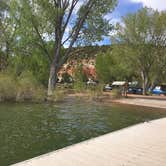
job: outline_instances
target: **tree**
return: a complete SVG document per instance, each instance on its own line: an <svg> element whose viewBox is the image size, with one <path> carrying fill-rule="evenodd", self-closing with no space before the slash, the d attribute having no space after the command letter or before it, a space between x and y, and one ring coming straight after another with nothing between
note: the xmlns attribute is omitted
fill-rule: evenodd
<svg viewBox="0 0 166 166"><path fill-rule="evenodd" d="M154 87L155 84L164 82L166 81L165 77L166 71L166 36L165 32L166 26L166 11L164 11L160 13L158 12L155 13L154 18L153 25L154 23L153 36L152 44L156 46L155 47L153 50L153 54L154 54L156 58L155 63L152 67L152 71L150 77L151 87Z"/></svg>
<svg viewBox="0 0 166 166"><path fill-rule="evenodd" d="M123 56L124 52L124 46L122 45L112 45L110 49L105 53L101 53L97 55L96 61L96 65L97 75L100 81L104 81L102 82L107 83L117 80L130 80L135 74L131 68L129 63L125 56Z"/></svg>
<svg viewBox="0 0 166 166"><path fill-rule="evenodd" d="M99 79L101 81L105 83L107 83L111 81L113 79L114 75L112 74L113 72L111 71L111 67L113 64L112 57L111 57L109 52L105 53L101 53L97 55L96 60L96 68L97 76Z"/></svg>
<svg viewBox="0 0 166 166"><path fill-rule="evenodd" d="M134 14L130 14L123 18L123 21L124 25L117 25L117 34L118 35L114 36L114 40L116 43L120 43L124 45L124 55L128 59L128 63L129 63L133 70L138 71L140 76L142 79L143 94L146 94L147 89L150 84L150 82L158 77L159 73L161 73L164 67L166 66L165 62L166 55L164 51L165 50L166 42L166 37L165 33L166 25L165 20L166 12L161 13L148 8L143 8L136 13ZM154 78L152 79L152 74Z"/></svg>
<svg viewBox="0 0 166 166"><path fill-rule="evenodd" d="M6 68L7 64L7 59L9 52L9 47L8 32L8 19L6 15L7 15L6 13L8 12L9 8L7 4L4 0L3 0L1 1L0 2L0 70L1 70L5 68Z"/></svg>
<svg viewBox="0 0 166 166"><path fill-rule="evenodd" d="M43 51L43 55L49 60L50 66L50 71L48 85L48 95L52 95L56 84L57 76L58 71L71 55L71 52L76 43L80 43L80 42L85 44L91 42L102 39L102 36L106 35L112 28L108 20L104 19L104 15L112 11L116 4L116 0L48 0L14 0L13 1L17 2L18 8L17 13L20 13L20 19L19 21L21 25L19 43L24 43L24 47L26 44L26 49L25 50L29 51L33 47L39 47ZM46 44L47 41L54 41L53 47L54 51L53 55L50 53ZM61 50L66 45L68 47L62 55Z"/></svg>
<svg viewBox="0 0 166 166"><path fill-rule="evenodd" d="M1 0L0 3L0 47L1 55L0 55L3 60L4 63L5 61L5 68L7 67L9 58L13 53L14 48L17 40L17 38L16 33L17 35L18 22L15 21L16 19L15 13L12 13L12 7L14 10L15 6L14 3L11 2L11 4L9 1Z"/></svg>

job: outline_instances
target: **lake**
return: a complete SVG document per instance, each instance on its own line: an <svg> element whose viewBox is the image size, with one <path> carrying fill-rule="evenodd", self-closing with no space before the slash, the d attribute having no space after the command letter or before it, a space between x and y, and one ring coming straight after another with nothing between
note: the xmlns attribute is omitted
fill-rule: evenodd
<svg viewBox="0 0 166 166"><path fill-rule="evenodd" d="M56 104L46 104L18 103L0 103L0 165L4 166L31 158L48 152L62 148L66 146L70 145L95 137L120 129L129 126L142 122L163 117L166 117L166 111L160 110L161 109L142 107L125 105L111 104L108 106L100 104L81 101L81 100L70 99L64 102Z"/></svg>

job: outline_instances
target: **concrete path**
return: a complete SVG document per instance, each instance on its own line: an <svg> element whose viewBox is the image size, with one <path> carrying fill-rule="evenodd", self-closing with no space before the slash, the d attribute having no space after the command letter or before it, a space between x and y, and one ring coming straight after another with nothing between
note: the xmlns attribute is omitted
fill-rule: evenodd
<svg viewBox="0 0 166 166"><path fill-rule="evenodd" d="M115 102L126 104L129 104L143 106L158 108L165 108L166 110L166 98L161 100L157 99L140 98L139 98L121 98L123 99L115 100Z"/></svg>
<svg viewBox="0 0 166 166"><path fill-rule="evenodd" d="M166 118L156 120L140 124L127 128L98 137L66 148L53 152L40 156L24 162L14 165L17 166L166 166Z"/></svg>

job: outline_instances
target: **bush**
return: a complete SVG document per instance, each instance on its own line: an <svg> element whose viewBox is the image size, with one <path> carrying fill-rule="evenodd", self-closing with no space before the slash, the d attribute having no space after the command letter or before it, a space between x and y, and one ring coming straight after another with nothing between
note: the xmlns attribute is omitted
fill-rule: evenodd
<svg viewBox="0 0 166 166"><path fill-rule="evenodd" d="M18 76L18 83L19 87L18 85L17 101L23 100L23 101L27 100L36 101L44 100L45 96L44 88L40 85L32 74L31 72L23 72L20 76L19 78Z"/></svg>
<svg viewBox="0 0 166 166"><path fill-rule="evenodd" d="M85 91L85 89L86 87L84 82L77 80L79 81L74 82L74 84L73 88L75 92L80 92L78 93Z"/></svg>
<svg viewBox="0 0 166 166"><path fill-rule="evenodd" d="M113 89L111 92L111 95L113 99L117 99L122 97L121 90L122 89L115 88L117 89Z"/></svg>
<svg viewBox="0 0 166 166"><path fill-rule="evenodd" d="M92 100L97 101L101 101L101 100L103 93L103 88L102 84L99 84L94 86L88 87L87 91L89 95L89 99Z"/></svg>
<svg viewBox="0 0 166 166"><path fill-rule="evenodd" d="M82 70L82 64L79 64L75 72L74 87L73 85L74 91L78 92L82 92L85 91L86 87L86 84L87 78L85 74Z"/></svg>
<svg viewBox="0 0 166 166"><path fill-rule="evenodd" d="M17 92L17 83L12 76L7 74L8 73L1 73L0 76L0 101L11 100L15 100L15 99Z"/></svg>
<svg viewBox="0 0 166 166"><path fill-rule="evenodd" d="M49 99L51 101L60 102L64 100L65 95L65 91L63 90L58 90L56 89L53 94Z"/></svg>
<svg viewBox="0 0 166 166"><path fill-rule="evenodd" d="M24 101L28 100L33 101L43 101L45 98L45 91L43 87L37 82L35 78L32 74L31 72L23 72L19 77L15 77L12 75L6 72L7 73L0 73L0 101Z"/></svg>

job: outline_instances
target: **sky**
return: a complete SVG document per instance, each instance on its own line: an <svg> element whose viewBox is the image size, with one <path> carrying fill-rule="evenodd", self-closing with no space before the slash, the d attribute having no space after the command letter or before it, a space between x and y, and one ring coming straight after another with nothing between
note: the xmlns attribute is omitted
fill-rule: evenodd
<svg viewBox="0 0 166 166"><path fill-rule="evenodd" d="M121 18L129 13L134 13L136 12L143 7L149 7L155 9L157 9L159 11L166 10L166 0L119 0L118 3L118 4L114 11L106 16L107 19L112 20L110 21L113 25L114 24L118 22L121 22ZM109 37L104 37L104 40L100 42L98 42L95 44L102 45L106 45L110 44L110 42Z"/></svg>

